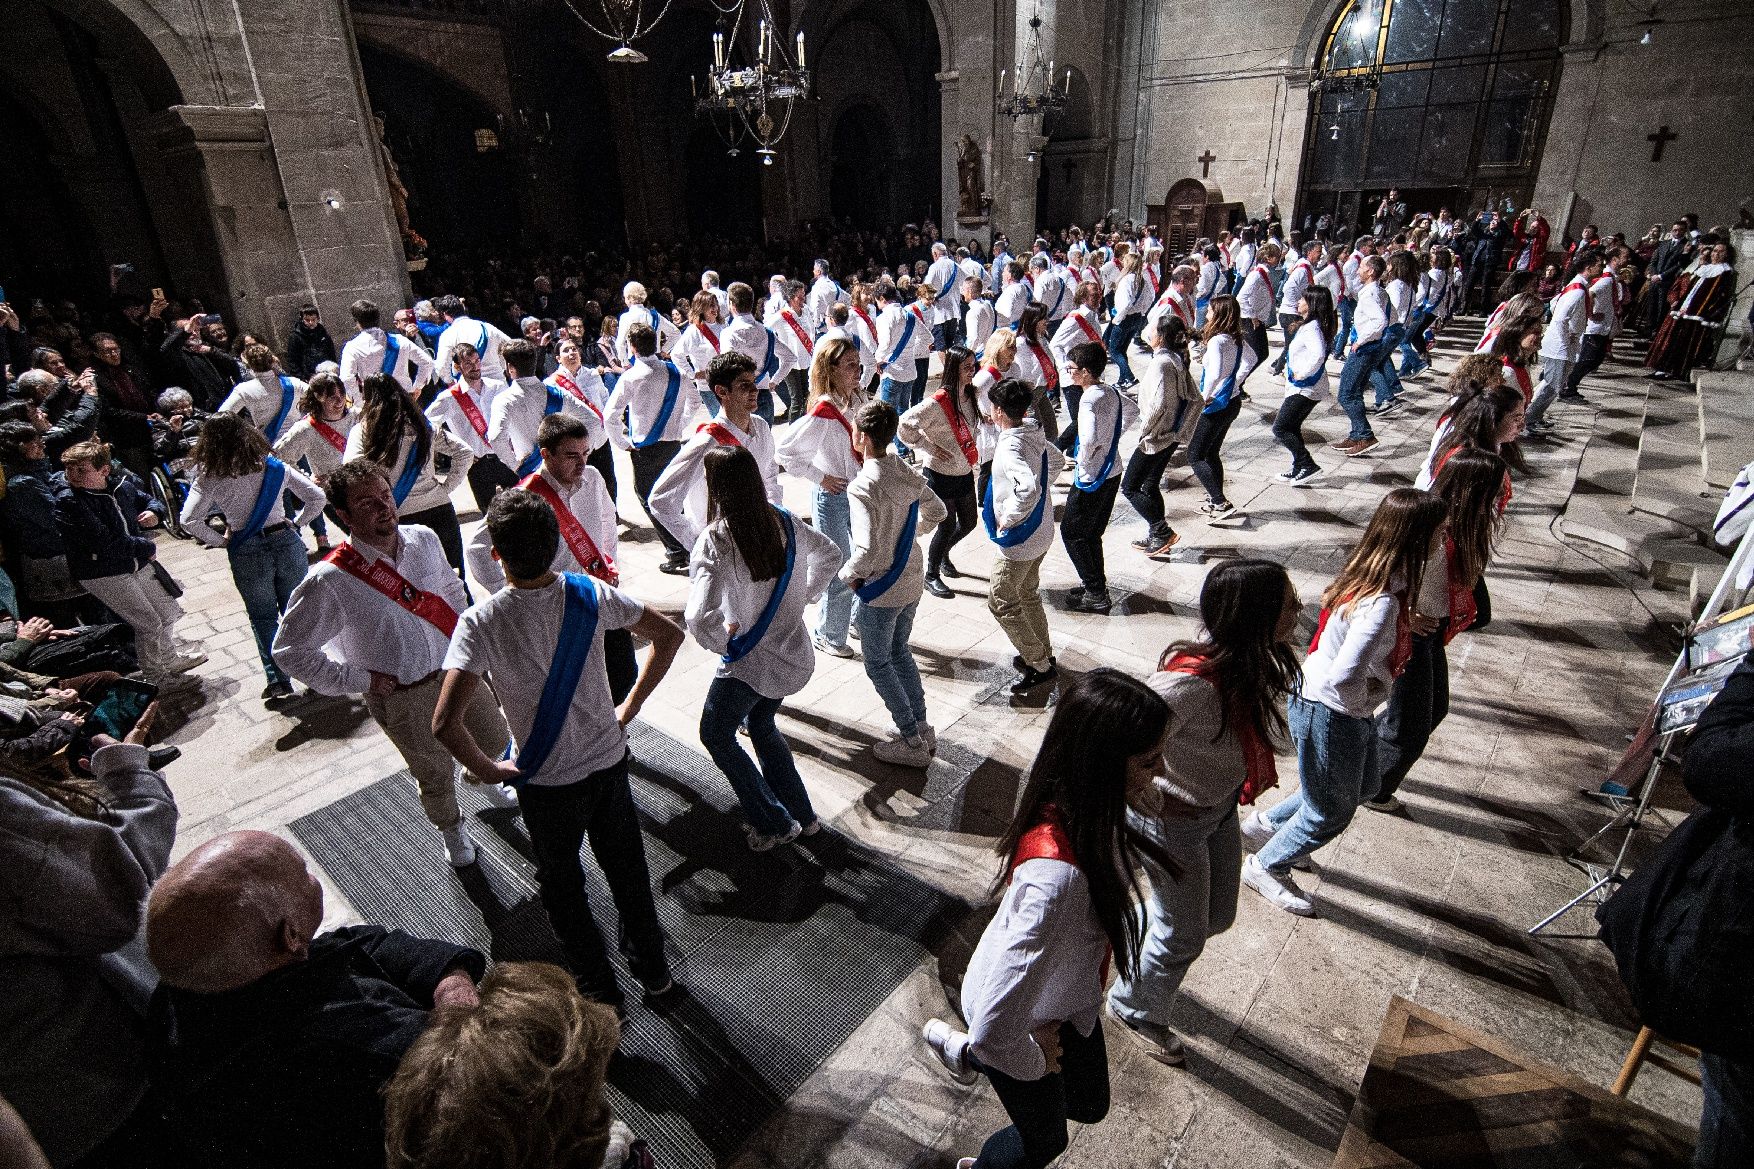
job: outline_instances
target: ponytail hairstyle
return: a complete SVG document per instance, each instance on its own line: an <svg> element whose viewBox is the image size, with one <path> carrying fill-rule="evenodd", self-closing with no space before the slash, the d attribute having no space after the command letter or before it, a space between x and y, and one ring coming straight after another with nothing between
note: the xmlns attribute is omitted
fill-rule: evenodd
<svg viewBox="0 0 1754 1169"><path fill-rule="evenodd" d="M379 373L365 378L361 385L363 403L359 425L362 431L362 452L365 457L398 474L403 461L402 434L405 429L413 429L418 453L416 463L424 466L430 454L432 437L430 424L411 395L391 376Z"/></svg>
<svg viewBox="0 0 1754 1169"><path fill-rule="evenodd" d="M1201 338L1203 344L1208 344L1219 335L1228 335L1240 345L1242 334L1240 308L1235 297L1227 294L1213 297L1208 308L1208 319Z"/></svg>
<svg viewBox="0 0 1754 1169"><path fill-rule="evenodd" d="M995 884L995 892L1009 881L1024 836L1045 818L1045 805L1053 805L1062 817L1078 868L1086 879L1094 917L1113 948L1117 969L1129 977L1136 971L1143 930L1135 905L1142 896L1135 876L1136 858L1125 829L1129 767L1134 757L1159 751L1168 725L1168 705L1144 683L1106 666L1086 674L1061 695L1030 770L1016 816L994 850L1007 860Z"/></svg>
<svg viewBox="0 0 1754 1169"><path fill-rule="evenodd" d="M785 534L774 508L768 501L759 467L749 450L739 447L715 447L704 455L703 468L707 490L709 523L722 520L749 571L752 581L777 580L785 568Z"/></svg>
<svg viewBox="0 0 1754 1169"><path fill-rule="evenodd" d="M1163 651L1158 668L1166 669L1173 658L1184 655L1204 659L1223 700L1223 720L1213 742L1222 737L1233 714L1247 721L1264 739L1286 731L1285 698L1297 685L1301 673L1294 652L1275 635L1293 585L1283 565L1264 559L1241 558L1219 562L1207 575L1200 596L1202 637L1174 642Z"/></svg>
<svg viewBox="0 0 1754 1169"><path fill-rule="evenodd" d="M1480 580L1490 559L1503 522L1500 502L1509 473L1506 460L1486 450L1470 448L1455 451L1438 474L1431 490L1448 507L1449 533L1455 548L1455 570L1461 586L1470 588Z"/></svg>
<svg viewBox="0 0 1754 1169"><path fill-rule="evenodd" d="M1502 455L1498 432L1505 418L1524 407L1521 391L1496 380L1490 383L1473 381L1462 387L1439 420L1438 426L1444 432L1433 454L1435 459L1442 459L1446 452L1469 448Z"/></svg>
<svg viewBox="0 0 1754 1169"><path fill-rule="evenodd" d="M1421 580L1435 535L1447 517L1447 507L1435 494L1413 488L1396 488L1380 502L1365 531L1339 574L1322 595L1322 604L1325 609L1347 612L1359 601L1381 595L1405 592Z"/></svg>
<svg viewBox="0 0 1754 1169"><path fill-rule="evenodd" d="M1306 325L1313 322L1317 325L1325 348L1331 348L1337 333L1338 325L1331 292L1325 287L1312 282L1302 294L1309 311L1305 321Z"/></svg>

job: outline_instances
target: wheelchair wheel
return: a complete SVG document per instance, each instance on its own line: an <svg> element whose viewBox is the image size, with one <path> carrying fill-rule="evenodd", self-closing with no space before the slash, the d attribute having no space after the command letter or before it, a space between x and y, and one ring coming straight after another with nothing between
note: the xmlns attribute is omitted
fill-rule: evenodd
<svg viewBox="0 0 1754 1169"><path fill-rule="evenodd" d="M181 539L190 539L189 534L181 524L179 519L185 498L186 487L161 466L157 466L152 469L149 481L149 488L154 498L166 508L167 516L163 526L170 534Z"/></svg>

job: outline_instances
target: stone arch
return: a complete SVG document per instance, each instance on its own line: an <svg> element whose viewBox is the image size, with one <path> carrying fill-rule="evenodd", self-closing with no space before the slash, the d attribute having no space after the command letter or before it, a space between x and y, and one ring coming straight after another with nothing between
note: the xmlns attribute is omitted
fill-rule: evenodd
<svg viewBox="0 0 1754 1169"><path fill-rule="evenodd" d="M498 28L492 26L424 18L416 19L374 11L354 11L352 24L359 47L396 58L441 77L480 100L497 114L511 115L515 108L504 66L505 54ZM458 68L460 50L473 45L479 47L473 58L482 65L473 69Z"/></svg>
<svg viewBox="0 0 1754 1169"><path fill-rule="evenodd" d="M216 66L201 67L187 40L148 0L43 0L44 5L93 32L100 40L107 55L125 63L132 73L132 80L149 109L160 110L183 104L226 104L226 95Z"/></svg>
<svg viewBox="0 0 1754 1169"><path fill-rule="evenodd" d="M820 3L803 3L796 8L789 33L794 37L799 30L805 31L807 37L819 36L826 30L830 29L851 10L863 5L864 0L821 0ZM931 16L937 34L939 62L951 60L952 39L954 28L951 15L943 0L921 0Z"/></svg>
<svg viewBox="0 0 1754 1169"><path fill-rule="evenodd" d="M1292 68L1313 72L1320 67L1319 55L1337 16L1348 0L1317 0L1309 6L1295 42L1288 55L1288 62ZM1569 18L1566 49L1600 42L1605 35L1607 0L1565 0Z"/></svg>

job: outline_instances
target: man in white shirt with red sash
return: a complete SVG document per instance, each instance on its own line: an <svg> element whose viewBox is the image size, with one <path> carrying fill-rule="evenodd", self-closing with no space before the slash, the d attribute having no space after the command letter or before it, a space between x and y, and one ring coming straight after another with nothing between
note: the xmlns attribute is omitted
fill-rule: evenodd
<svg viewBox="0 0 1754 1169"><path fill-rule="evenodd" d="M790 279L781 290L785 302L763 322L789 354L791 367L786 377L789 402L789 414L794 417L802 410L809 393L808 373L814 350L817 328L806 302L806 289L802 282Z"/></svg>
<svg viewBox="0 0 1754 1169"><path fill-rule="evenodd" d="M1195 312L1193 293L1198 280L1198 271L1190 265L1184 264L1173 269L1162 295L1147 315L1147 332L1156 328L1159 322L1169 316L1174 316L1185 325L1191 339L1195 333Z"/></svg>
<svg viewBox="0 0 1754 1169"><path fill-rule="evenodd" d="M437 396L424 413L434 425L443 425L476 456L466 472L473 496L483 513L496 492L517 482L517 478L496 455L488 441L490 408L493 402L506 387L504 382L482 375L480 360L472 347L461 346L452 350L457 376L451 387Z"/></svg>
<svg viewBox="0 0 1754 1169"><path fill-rule="evenodd" d="M690 379L685 379L676 363L657 357L655 333L638 324L629 331L629 344L636 357L631 367L620 376L607 404L605 420L611 444L629 452L636 492L667 553L659 571L678 576L688 576L689 548L654 518L649 501L653 487L680 449L698 405L698 396Z"/></svg>
<svg viewBox="0 0 1754 1169"><path fill-rule="evenodd" d="M1270 269L1278 263L1282 253L1277 244L1268 241L1255 252L1257 258L1246 270L1236 296L1243 319L1243 341L1256 353L1256 368L1266 360L1269 347L1267 327L1273 316L1274 300Z"/></svg>
<svg viewBox="0 0 1754 1169"><path fill-rule="evenodd" d="M510 377L501 351L513 339L496 327L470 317L462 300L454 295L445 295L433 301L433 308L448 322L436 343L434 363L438 377L447 384L454 376L453 352L459 345L473 347L480 358L483 375L508 382Z"/></svg>
<svg viewBox="0 0 1754 1169"><path fill-rule="evenodd" d="M830 307L827 326L818 343L837 337L849 341L859 355L861 367L860 384L863 388L872 384L876 373L875 342L865 340L863 328L853 323L852 307L846 304L837 304ZM875 327L873 323L871 336L875 337Z"/></svg>
<svg viewBox="0 0 1754 1169"><path fill-rule="evenodd" d="M607 440L604 418L609 392L595 368L583 362L584 347L569 338L560 344L556 368L544 380L545 384L557 388L582 403L602 426L591 430L592 449L588 463L601 475L611 500L619 500L618 483L613 448Z"/></svg>
<svg viewBox="0 0 1754 1169"><path fill-rule="evenodd" d="M322 695L364 694L367 709L402 756L419 789L422 809L442 834L451 865L461 868L475 862L476 848L462 827L451 755L432 735L432 718L439 699L443 661L458 615L467 604L464 588L432 530L418 525L400 526L387 474L368 459L353 459L333 473L324 485L329 501L350 531L350 538L313 567L291 595L271 651L280 668ZM461 716L478 740L493 750L503 750L510 734L490 696L484 694L467 705ZM492 783L485 789L491 801L504 806L515 800Z"/></svg>
<svg viewBox="0 0 1754 1169"><path fill-rule="evenodd" d="M681 995L671 977L628 776L629 751L625 731L672 663L684 636L675 623L614 587L584 574L560 575L551 570L563 541L555 517L564 514L523 489L497 496L484 522L510 585L468 609L460 618L444 662L446 674L431 730L469 771L513 784L536 862L540 898L582 994L621 1010L624 997L587 897L580 852L587 839L614 901L621 947L650 1007L665 1010ZM641 637L653 646L645 667L618 708L605 667L605 643L610 633ZM488 693L486 678L516 735L515 753L476 735L466 714L473 702ZM576 438L579 469L583 471L582 438Z"/></svg>
<svg viewBox="0 0 1754 1169"><path fill-rule="evenodd" d="M753 360L740 352L722 352L708 368L708 385L721 402L722 412L712 421L702 424L671 461L654 486L649 501L650 515L691 550L708 524L703 461L707 452L720 446L740 446L750 450L762 472L768 501L778 506L782 501L774 441L768 423L755 413L759 397Z"/></svg>
<svg viewBox="0 0 1754 1169"><path fill-rule="evenodd" d="M1055 443L1061 451L1069 451L1076 442L1079 401L1082 392L1074 376L1075 367L1070 352L1078 345L1093 341L1102 342L1102 331L1098 321L1103 295L1102 285L1094 280L1080 283L1075 293L1075 306L1049 340L1049 349L1059 367L1059 385L1067 416L1066 426L1061 430Z"/></svg>

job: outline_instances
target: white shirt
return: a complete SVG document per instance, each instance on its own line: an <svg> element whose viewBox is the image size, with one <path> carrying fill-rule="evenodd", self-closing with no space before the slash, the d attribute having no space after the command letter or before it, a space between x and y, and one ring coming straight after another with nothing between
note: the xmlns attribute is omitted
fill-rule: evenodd
<svg viewBox="0 0 1754 1169"><path fill-rule="evenodd" d="M720 334L721 351L741 352L755 363L758 387L770 388L776 383L784 380L794 367L791 350L782 344L774 332L748 314L737 314ZM766 366L771 340L774 364L770 367Z"/></svg>
<svg viewBox="0 0 1754 1169"><path fill-rule="evenodd" d="M947 517L947 509L920 474L893 454L866 461L847 489L851 532L851 552L839 575L849 585L857 579L872 583L887 575L896 564L896 551L911 504L919 504L914 541L907 546L902 573L885 591L859 603L886 609L904 607L921 600L924 576L920 540Z"/></svg>
<svg viewBox="0 0 1754 1169"><path fill-rule="evenodd" d="M605 409L605 423L610 441L620 449L632 450L635 442L680 441L688 434L691 420L699 405L698 391L691 379L682 376L679 367L675 403L660 433L655 433L656 425L669 389L671 365L656 357L641 356L621 375Z"/></svg>
<svg viewBox="0 0 1754 1169"><path fill-rule="evenodd" d="M1086 306L1080 306L1067 316L1051 337L1048 348L1059 365L1062 385L1069 384L1072 376L1071 349L1081 344L1094 340L1101 343L1101 330L1096 321L1094 311Z"/></svg>
<svg viewBox="0 0 1754 1169"><path fill-rule="evenodd" d="M720 351L719 336L723 326L714 324L695 322L682 332L671 352L671 358L688 380L704 382L710 364Z"/></svg>
<svg viewBox="0 0 1754 1169"><path fill-rule="evenodd" d="M885 307L877 319L879 335L877 358L882 376L898 384L911 384L916 378L915 355L916 335L922 327L916 317L898 304L892 303Z"/></svg>
<svg viewBox="0 0 1754 1169"><path fill-rule="evenodd" d="M1108 384L1097 384L1083 390L1079 400L1077 419L1077 449L1075 467L1075 482L1096 485L1119 476L1124 468L1124 462L1119 453L1119 437L1137 416L1137 408L1132 400ZM1097 480L1106 460L1110 459L1111 450L1114 454L1106 475Z"/></svg>
<svg viewBox="0 0 1754 1169"><path fill-rule="evenodd" d="M1006 531L1021 525L1033 511L1043 492L1048 491L1066 463L1057 447L1047 442L1039 426L1027 423L1003 430L998 437L992 461L990 480L995 522L999 530ZM1000 555L1013 560L1033 560L1045 554L1052 545L1055 528L1054 508L1050 499L1045 507L1038 526L1027 539L1014 546L999 548ZM1041 478L1041 463L1044 452L1048 460L1046 479Z"/></svg>
<svg viewBox="0 0 1754 1169"><path fill-rule="evenodd" d="M1298 302L1315 277L1313 266L1307 259L1299 258L1289 271L1282 287L1278 308L1280 314L1294 316L1298 315Z"/></svg>
<svg viewBox="0 0 1754 1169"><path fill-rule="evenodd" d="M613 565L618 551L617 512L601 476L595 468L586 465L578 483L570 489L559 482L545 467L539 472L585 530L605 560ZM477 526L465 550L465 563L474 579L488 592L505 588L506 579L502 564L494 558L491 536L485 523ZM550 568L556 572L584 573L585 567L575 558L563 535Z"/></svg>
<svg viewBox="0 0 1754 1169"><path fill-rule="evenodd" d="M507 381L507 372L501 349L513 339L494 326L465 315L453 319L439 336L434 357L434 365L438 378L447 385L455 379L453 352L458 345L465 345L475 348L479 354L482 376Z"/></svg>
<svg viewBox="0 0 1754 1169"><path fill-rule="evenodd" d="M1617 281L1611 273L1605 272L1589 286L1590 305L1589 316L1584 331L1585 335L1607 336L1613 334L1616 325L1615 289Z"/></svg>
<svg viewBox="0 0 1754 1169"><path fill-rule="evenodd" d="M815 330L809 313L796 311L786 305L765 319L763 323L778 338L778 344L789 351L792 369L807 371L813 358Z"/></svg>
<svg viewBox="0 0 1754 1169"><path fill-rule="evenodd" d="M600 420L606 408L609 391L593 366L582 363L576 372L559 365L542 383L559 389L569 398L578 399L582 393L582 401L589 411ZM591 439L593 449L606 439L592 432ZM563 378L578 390L576 394L563 383Z"/></svg>
<svg viewBox="0 0 1754 1169"><path fill-rule="evenodd" d="M805 608L822 597L843 561L841 552L828 537L793 516L794 557L792 574L765 635L745 656L733 663L720 662L715 676L738 679L766 698L781 699L802 689L814 672L815 650L804 617ZM710 525L694 544L691 562L691 587L684 620L690 633L705 650L722 656L730 646L727 626L735 624L740 633L754 629L780 581L778 577L754 582L723 520Z"/></svg>
<svg viewBox="0 0 1754 1169"><path fill-rule="evenodd" d="M1329 382L1326 367L1330 347L1317 323L1312 321L1298 327L1287 350L1287 372L1289 383L1289 392L1301 395L1313 401L1322 401L1329 393ZM1296 383L1315 377L1314 382L1306 387Z"/></svg>
<svg viewBox="0 0 1754 1169"><path fill-rule="evenodd" d="M994 305L1000 327L1014 327L1020 319L1023 311L1030 302L1030 288L1023 280L1003 286Z"/></svg>
<svg viewBox="0 0 1754 1169"><path fill-rule="evenodd" d="M338 696L362 693L370 688L372 672L394 675L401 684L412 685L440 669L451 639L437 627L338 566L320 560L294 590L279 625L272 652L278 666L319 694ZM399 546L391 564L402 578L419 590L439 596L459 614L467 604L464 584L446 560L438 535L424 526L399 526ZM351 543L369 565L384 557L377 549L362 543Z"/></svg>
<svg viewBox="0 0 1754 1169"><path fill-rule="evenodd" d="M1409 323L1414 307L1415 289L1403 280L1390 279L1384 288L1389 304L1389 323L1405 326Z"/></svg>
<svg viewBox="0 0 1754 1169"><path fill-rule="evenodd" d="M361 331L344 344L338 363L342 382L349 395L358 400L362 395L362 383L366 378L382 373L386 342L385 330L376 327ZM390 375L408 392L417 392L433 379L435 369L434 359L417 341L398 335L398 356Z"/></svg>
<svg viewBox="0 0 1754 1169"><path fill-rule="evenodd" d="M1540 357L1575 363L1579 355L1582 334L1588 322L1588 293L1580 278L1573 280L1552 303L1550 321L1544 333L1540 349Z"/></svg>
<svg viewBox="0 0 1754 1169"><path fill-rule="evenodd" d="M564 629L565 582L559 577L543 588L507 588L470 607L461 615L443 667L489 677L514 739L513 760L520 744L530 736L555 649ZM524 781L540 787L576 783L620 761L626 754L626 735L618 721L604 663L603 638L606 631L631 627L641 619L645 607L631 596L593 579L597 603L597 618L588 656L554 747L539 770Z"/></svg>
<svg viewBox="0 0 1754 1169"><path fill-rule="evenodd" d="M1200 272L1195 291L1196 303L1203 300L1208 302L1216 293L1220 275L1220 266L1216 261L1202 260L1200 267Z"/></svg>
<svg viewBox="0 0 1754 1169"><path fill-rule="evenodd" d="M517 379L494 398L489 416L488 444L508 468L517 471L536 448L537 430L546 414L548 387L533 377ZM564 390L558 390L562 405L559 412L578 417L585 424L590 448L594 450L606 440L605 428L595 412L581 400Z"/></svg>
<svg viewBox="0 0 1754 1169"><path fill-rule="evenodd" d="M1072 307L1072 292L1061 275L1050 268L1037 273L1034 279L1034 299L1044 307L1046 318L1050 323L1059 321Z"/></svg>
<svg viewBox="0 0 1754 1169"><path fill-rule="evenodd" d="M1272 319L1273 307L1272 287L1269 275L1263 266L1255 265L1249 269L1239 290L1237 296L1242 315L1245 319L1265 324Z"/></svg>
<svg viewBox="0 0 1754 1169"><path fill-rule="evenodd" d="M425 462L420 468L412 488L398 506L398 515L408 515L449 504L451 492L466 479L467 472L475 457L470 448L451 436L447 429L431 428L431 440ZM383 468L393 486L399 479L416 439L412 428L404 425L397 445L394 465ZM343 461L364 456L364 426L356 426L349 434ZM436 476L435 461L440 454L449 457L451 467L442 481Z"/></svg>
<svg viewBox="0 0 1754 1169"><path fill-rule="evenodd" d="M927 270L925 282L933 287L936 294L934 302L934 323L940 323L954 319L958 313L961 302L961 296L959 287L961 272L953 259L946 255L935 258Z"/></svg>
<svg viewBox="0 0 1754 1169"><path fill-rule="evenodd" d="M1138 273L1124 273L1116 282L1113 294L1113 314L1116 321L1146 311L1150 302L1149 294L1143 278Z"/></svg>
<svg viewBox="0 0 1754 1169"><path fill-rule="evenodd" d="M1173 284L1166 288L1157 302L1147 315L1147 326L1154 327L1167 316L1173 315L1183 322L1190 338L1194 336L1195 309L1190 298Z"/></svg>
<svg viewBox="0 0 1754 1169"><path fill-rule="evenodd" d="M839 409L847 427L832 417L819 416L809 411L801 411L788 426L776 452L780 466L786 473L819 485L825 476L833 476L850 481L861 471L861 458L853 451L851 432L856 416L866 403L865 394L856 390L850 401Z"/></svg>
<svg viewBox="0 0 1754 1169"><path fill-rule="evenodd" d="M819 341L841 338L851 343L859 357L861 369L860 376L860 385L866 385L875 374L876 359L874 345L866 342L860 335L864 330L853 323L856 318L850 318L847 326L832 326L824 331Z"/></svg>
<svg viewBox="0 0 1754 1169"><path fill-rule="evenodd" d="M259 499L265 469L236 477L220 477L203 474L197 465L189 484L189 489L179 519L191 536L200 542L215 547L224 546L226 538L209 527L205 520L215 514L222 515L228 528L235 532L248 522ZM290 521L296 529L321 512L326 500L323 491L310 478L294 467L285 468L284 489L275 493L262 525L266 528L289 519L284 508L285 495L289 490L302 505Z"/></svg>
<svg viewBox="0 0 1754 1169"><path fill-rule="evenodd" d="M1345 294L1345 278L1341 268L1331 263L1325 263L1316 273L1314 281L1328 291L1337 309Z"/></svg>
<svg viewBox="0 0 1754 1169"><path fill-rule="evenodd" d="M978 352L995 328L995 313L992 303L982 296L969 302L964 317L964 326L966 337L964 344L973 351Z"/></svg>
<svg viewBox="0 0 1754 1169"><path fill-rule="evenodd" d="M1370 718L1387 697L1394 678L1388 666L1397 641L1397 615L1400 602L1391 594L1381 594L1355 602L1349 614L1338 608L1332 611L1318 645L1309 652L1303 667L1301 696L1355 718Z"/></svg>
<svg viewBox="0 0 1754 1169"><path fill-rule="evenodd" d="M626 309L619 317L616 341L616 352L622 362L631 364L635 356L629 341L629 331L636 324L645 324L651 327L656 335L658 356L667 356L678 339L680 332L669 318L646 305L634 305Z"/></svg>
<svg viewBox="0 0 1754 1169"><path fill-rule="evenodd" d="M455 437L468 447L477 459L493 453L486 437L493 402L507 387L503 381L482 377L472 386L460 378L448 389L439 394L425 412L427 418L436 427L442 424ZM474 405L483 430L478 431L463 406L462 398L466 395Z"/></svg>
<svg viewBox="0 0 1754 1169"><path fill-rule="evenodd" d="M720 445L706 424L700 427L686 442L655 483L647 502L651 517L685 545L693 545L707 525L707 496L703 467L704 454ZM750 415L748 432L741 430L722 412L715 421L751 452L761 470L768 502L779 505L783 497L779 480L772 433L766 421L755 415Z"/></svg>
<svg viewBox="0 0 1754 1169"><path fill-rule="evenodd" d="M1360 285L1356 294L1356 304L1353 322L1356 345L1360 346L1379 340L1385 331L1390 319L1391 308L1387 295L1379 281Z"/></svg>
<svg viewBox="0 0 1754 1169"><path fill-rule="evenodd" d="M341 436L344 445L340 451L315 428L315 421L309 416L297 416L284 426L281 439L274 446L275 456L290 464L303 460L308 465L310 474L321 481L341 466L346 437L358 422L357 414L350 407L339 420L323 424Z"/></svg>
<svg viewBox="0 0 1754 1169"><path fill-rule="evenodd" d="M273 371L255 374L236 385L218 408L219 413L241 413L259 430L263 431L272 446L283 434L288 426L297 416L297 403L307 387L305 381ZM268 428L281 413L283 402L286 407L278 433L268 434ZM281 385L282 375L290 387Z"/></svg>
<svg viewBox="0 0 1754 1169"><path fill-rule="evenodd" d="M850 303L850 295L829 276L825 275L815 278L808 295L807 304L808 314L817 331L826 326L829 309L836 303Z"/></svg>

